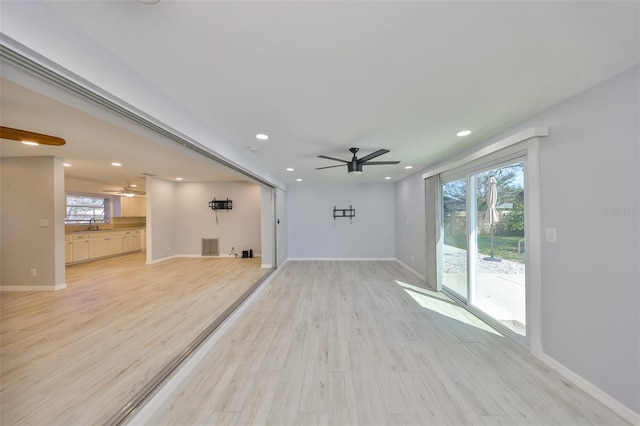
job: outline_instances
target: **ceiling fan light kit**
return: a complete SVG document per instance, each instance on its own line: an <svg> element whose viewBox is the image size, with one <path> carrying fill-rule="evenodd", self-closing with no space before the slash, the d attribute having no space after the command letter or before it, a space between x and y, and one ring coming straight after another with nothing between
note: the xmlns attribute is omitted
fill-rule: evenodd
<svg viewBox="0 0 640 426"><path fill-rule="evenodd" d="M146 192L133 189L135 186L128 183L127 184L126 186L119 189L107 189L103 190L103 192L107 192L116 193L116 195L120 195L131 198L135 196L136 195L146 195Z"/></svg>
<svg viewBox="0 0 640 426"><path fill-rule="evenodd" d="M350 161L323 155L318 156L318 158L329 159L334 161L338 161L347 165L348 174L356 176L362 174L363 170L363 165L384 165L399 164L401 161L369 161L390 151L386 149L380 149L359 159L357 158L356 154L360 149L355 147L348 150L354 155ZM315 169L318 170L343 166L341 165L328 166L317 168Z"/></svg>

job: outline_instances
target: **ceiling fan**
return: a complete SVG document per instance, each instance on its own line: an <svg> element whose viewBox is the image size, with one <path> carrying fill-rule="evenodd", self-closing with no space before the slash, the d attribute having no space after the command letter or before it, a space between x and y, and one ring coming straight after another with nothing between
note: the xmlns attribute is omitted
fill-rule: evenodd
<svg viewBox="0 0 640 426"><path fill-rule="evenodd" d="M135 186L131 186L128 182L126 186L119 189L106 189L102 191L105 192L111 192L115 193L119 195L123 195L127 197L133 197L136 195L146 195L146 192L137 190Z"/></svg>
<svg viewBox="0 0 640 426"><path fill-rule="evenodd" d="M319 155L318 158L323 158L346 163L349 175L357 175L361 174L363 165L382 165L397 164L401 161L369 161L390 151L386 149L380 149L359 159L355 156L359 149L360 148L350 148L349 150L353 155L351 161L336 158L323 155ZM328 166L315 169L318 170L343 166L341 165Z"/></svg>
<svg viewBox="0 0 640 426"><path fill-rule="evenodd" d="M23 130L0 126L0 138L18 141L28 144L39 145L45 145L62 146L67 142L64 139L57 137Z"/></svg>

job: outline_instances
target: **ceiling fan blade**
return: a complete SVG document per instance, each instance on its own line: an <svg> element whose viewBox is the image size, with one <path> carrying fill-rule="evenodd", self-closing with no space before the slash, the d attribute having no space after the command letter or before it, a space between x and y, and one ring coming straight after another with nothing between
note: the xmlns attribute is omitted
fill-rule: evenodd
<svg viewBox="0 0 640 426"><path fill-rule="evenodd" d="M39 144L46 145L61 146L67 142L61 138L43 134L1 126L0 127L0 138L21 141L35 142Z"/></svg>
<svg viewBox="0 0 640 426"><path fill-rule="evenodd" d="M349 163L349 161L332 157L327 156L323 155L319 155L318 158L328 159L336 161L339 161L345 163Z"/></svg>
<svg viewBox="0 0 640 426"><path fill-rule="evenodd" d="M391 151L384 149L380 149L366 156L359 159L358 160L359 163L365 163L370 160L374 158L387 153Z"/></svg>
<svg viewBox="0 0 640 426"><path fill-rule="evenodd" d="M331 168L339 167L343 167L345 166L341 164L341 165L328 166L324 167L316 168L316 170L326 169Z"/></svg>
<svg viewBox="0 0 640 426"><path fill-rule="evenodd" d="M372 162L366 162L361 164L366 165L377 165L394 164L398 164L401 162L399 161L374 161Z"/></svg>
<svg viewBox="0 0 640 426"><path fill-rule="evenodd" d="M123 192L123 190L121 189L116 189L118 190L112 189L106 189L102 191L105 192L112 192L116 193Z"/></svg>

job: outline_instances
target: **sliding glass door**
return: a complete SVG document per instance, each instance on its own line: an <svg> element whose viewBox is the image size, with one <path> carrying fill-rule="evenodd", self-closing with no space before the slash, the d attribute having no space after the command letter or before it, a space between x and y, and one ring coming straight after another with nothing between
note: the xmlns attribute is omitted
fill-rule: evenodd
<svg viewBox="0 0 640 426"><path fill-rule="evenodd" d="M442 216L444 246L442 252L443 259L442 272L443 286L446 290L455 294L457 298L466 302L468 294L468 273L467 268L468 264L467 257L468 247L467 228L467 184L466 179L460 179L442 184Z"/></svg>
<svg viewBox="0 0 640 426"><path fill-rule="evenodd" d="M472 170L442 180L441 199L443 236L442 259L440 263L443 290L467 305L472 310L489 319L495 324L520 336L526 336L525 232L525 197L524 188L525 170L523 158L489 168Z"/></svg>

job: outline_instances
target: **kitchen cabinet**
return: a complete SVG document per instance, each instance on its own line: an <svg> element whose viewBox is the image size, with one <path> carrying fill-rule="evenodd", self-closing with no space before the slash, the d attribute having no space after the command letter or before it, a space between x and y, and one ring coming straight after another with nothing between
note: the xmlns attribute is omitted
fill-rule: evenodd
<svg viewBox="0 0 640 426"><path fill-rule="evenodd" d="M103 236L97 238L93 237L89 239L89 259L93 259L107 256L107 239Z"/></svg>
<svg viewBox="0 0 640 426"><path fill-rule="evenodd" d="M143 232L145 231L137 230L135 231L134 232L134 250L142 250L143 246Z"/></svg>
<svg viewBox="0 0 640 426"><path fill-rule="evenodd" d="M134 242L134 235L128 232L127 231L123 237L123 250L125 253L135 251Z"/></svg>
<svg viewBox="0 0 640 426"><path fill-rule="evenodd" d="M123 252L123 236L121 232L101 232L97 233L89 233L89 259L95 259L108 256L120 254Z"/></svg>
<svg viewBox="0 0 640 426"><path fill-rule="evenodd" d="M130 231L123 231L123 250L126 254L126 252L138 251L142 250L143 246L142 241L144 231L140 230L132 230Z"/></svg>
<svg viewBox="0 0 640 426"><path fill-rule="evenodd" d="M107 255L115 255L123 253L123 235L119 233L115 234L115 233L107 238Z"/></svg>
<svg viewBox="0 0 640 426"><path fill-rule="evenodd" d="M144 229L133 229L128 231L110 230L75 233L65 235L65 263L74 263L108 257L142 250L144 245L143 241L145 232Z"/></svg>
<svg viewBox="0 0 640 426"><path fill-rule="evenodd" d="M89 242L87 234L72 234L72 261L75 262L81 261L89 259Z"/></svg>
<svg viewBox="0 0 640 426"><path fill-rule="evenodd" d="M120 211L122 217L146 217L146 197L121 197L120 203L121 209L121 213Z"/></svg>
<svg viewBox="0 0 640 426"><path fill-rule="evenodd" d="M73 261L73 245L72 236L70 235L66 235L65 238L65 263L69 263Z"/></svg>

